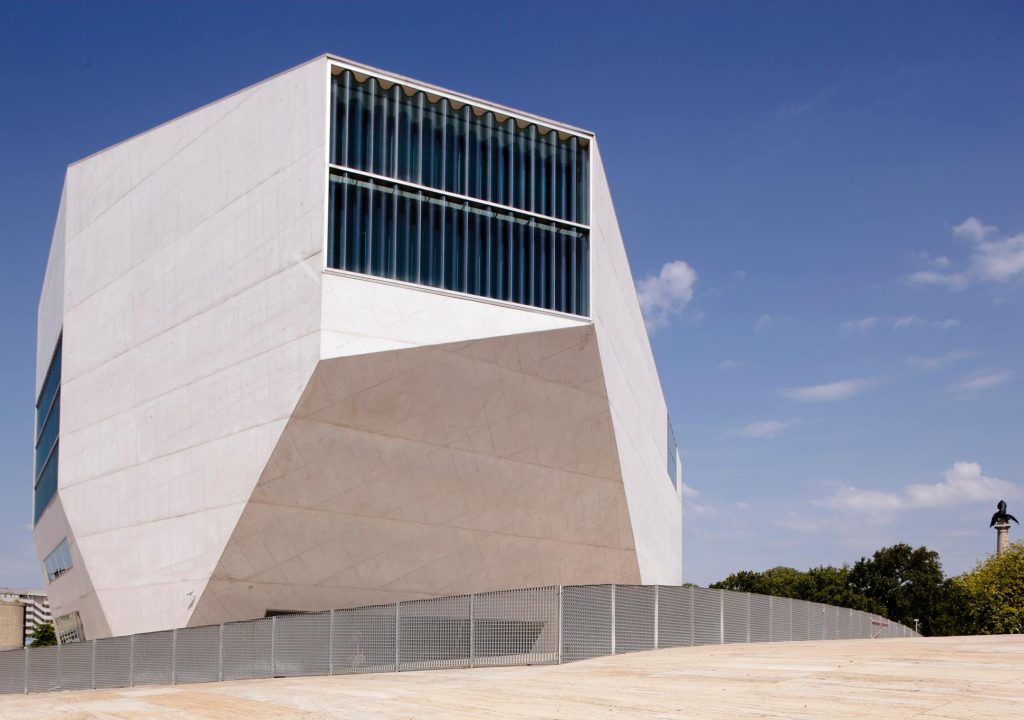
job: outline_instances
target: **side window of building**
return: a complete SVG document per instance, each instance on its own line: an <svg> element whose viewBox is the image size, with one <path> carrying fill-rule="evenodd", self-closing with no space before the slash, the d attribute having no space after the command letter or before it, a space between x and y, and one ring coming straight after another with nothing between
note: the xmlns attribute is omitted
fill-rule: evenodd
<svg viewBox="0 0 1024 720"><path fill-rule="evenodd" d="M667 469L669 477L674 487L678 487L677 446L676 440L670 419L668 419L667 425L668 429L667 436Z"/></svg>
<svg viewBox="0 0 1024 720"><path fill-rule="evenodd" d="M44 560L44 565L46 572L48 582L52 582L73 567L70 555L69 546L66 537L60 543Z"/></svg>

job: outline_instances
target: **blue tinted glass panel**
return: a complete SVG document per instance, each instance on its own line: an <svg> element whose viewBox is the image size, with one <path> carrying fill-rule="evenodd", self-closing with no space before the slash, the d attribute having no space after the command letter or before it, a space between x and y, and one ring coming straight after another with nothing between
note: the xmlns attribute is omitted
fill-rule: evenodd
<svg viewBox="0 0 1024 720"><path fill-rule="evenodd" d="M589 313L589 252L587 231L575 227L480 205L345 173L331 175L329 263L334 268L432 286L579 315Z"/></svg>
<svg viewBox="0 0 1024 720"><path fill-rule="evenodd" d="M62 339L59 338L36 407L36 419L37 434L35 446L35 455L33 491L34 521L38 520L56 492L59 442L61 367L62 347Z"/></svg>
<svg viewBox="0 0 1024 720"><path fill-rule="evenodd" d="M331 163L581 224L588 224L589 150L585 139L432 95L368 77L362 79L347 69L332 77Z"/></svg>

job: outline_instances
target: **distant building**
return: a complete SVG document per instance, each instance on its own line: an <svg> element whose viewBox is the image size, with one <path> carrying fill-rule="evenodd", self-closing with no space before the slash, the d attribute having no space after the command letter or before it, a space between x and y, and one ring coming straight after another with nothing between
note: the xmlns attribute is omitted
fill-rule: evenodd
<svg viewBox="0 0 1024 720"><path fill-rule="evenodd" d="M24 646L26 638L24 628L25 606L17 601L1 601L0 606L0 651L20 648Z"/></svg>
<svg viewBox="0 0 1024 720"><path fill-rule="evenodd" d="M22 642L15 647L23 646L31 637L37 625L51 623L52 619L47 593L41 590L6 588L0 588L0 603L4 604L0 609L0 640L0 646L7 648L10 633L13 632L12 622L15 614L22 614ZM22 611L8 610L16 603L22 606Z"/></svg>
<svg viewBox="0 0 1024 720"><path fill-rule="evenodd" d="M682 577L681 462L594 133L331 56L323 56L72 164L67 170L39 305L37 347L34 532L62 642L248 619L286 611L311 611L521 587L600 583L680 584Z"/></svg>

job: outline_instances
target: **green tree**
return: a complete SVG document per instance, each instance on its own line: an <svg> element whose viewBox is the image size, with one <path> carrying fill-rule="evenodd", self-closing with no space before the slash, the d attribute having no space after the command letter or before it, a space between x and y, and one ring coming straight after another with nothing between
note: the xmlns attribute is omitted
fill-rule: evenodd
<svg viewBox="0 0 1024 720"><path fill-rule="evenodd" d="M57 645L57 640L52 623L42 623L36 625L31 635L31 646L36 647Z"/></svg>
<svg viewBox="0 0 1024 720"><path fill-rule="evenodd" d="M968 634L1024 633L1024 542L1018 542L998 556L994 555L978 563L974 570L956 578L951 582L963 607L961 632Z"/></svg>
<svg viewBox="0 0 1024 720"><path fill-rule="evenodd" d="M951 605L953 590L944 575L938 553L924 547L914 548L904 543L878 549L871 558L862 558L855 563L849 573L850 585L855 592L878 603L886 617L914 628L914 620L919 619L921 632L926 635L945 634L956 631L955 614Z"/></svg>

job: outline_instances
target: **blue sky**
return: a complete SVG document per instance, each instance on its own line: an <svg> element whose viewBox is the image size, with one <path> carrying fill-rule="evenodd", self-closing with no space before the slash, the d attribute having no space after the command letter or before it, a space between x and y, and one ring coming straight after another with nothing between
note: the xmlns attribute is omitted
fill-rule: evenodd
<svg viewBox="0 0 1024 720"><path fill-rule="evenodd" d="M1024 315L1024 94L1024 8L1018 3L521 3L313 2L53 3L0 1L0 302L0 584L41 585L30 533L35 308L66 164L326 51L592 129L597 132L631 261L648 313L655 352L683 457L689 492L685 536L685 579L706 585L737 569L845 563L895 541L938 549L949 573L963 572L995 545L987 521L1000 496L1019 512L1024 502Z"/></svg>

